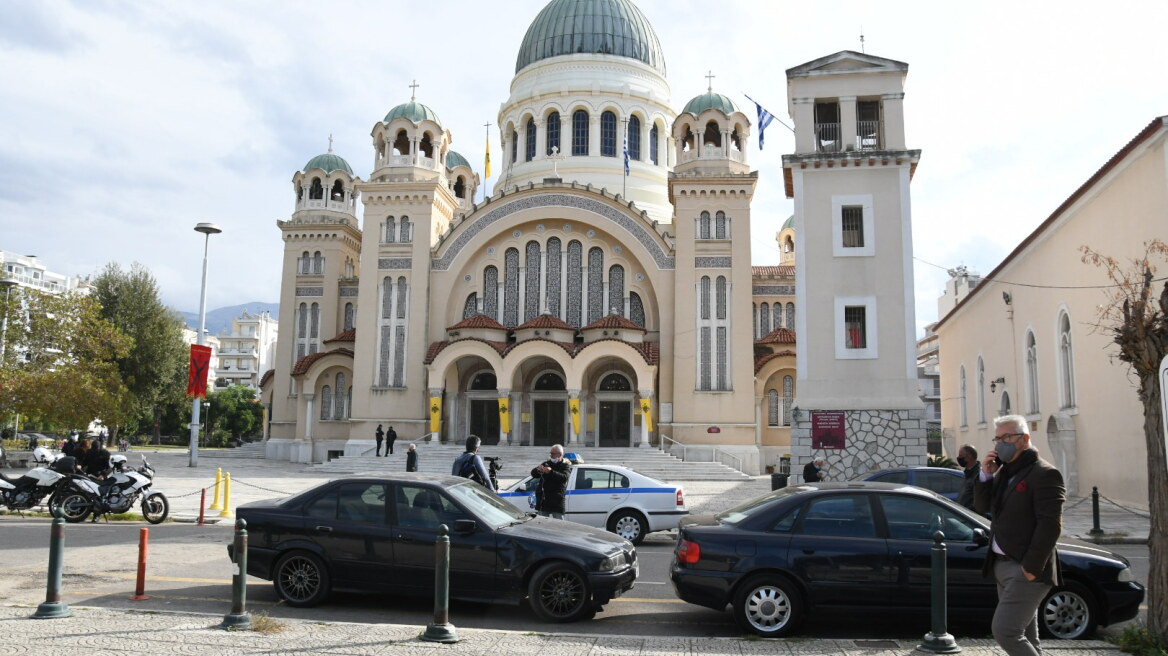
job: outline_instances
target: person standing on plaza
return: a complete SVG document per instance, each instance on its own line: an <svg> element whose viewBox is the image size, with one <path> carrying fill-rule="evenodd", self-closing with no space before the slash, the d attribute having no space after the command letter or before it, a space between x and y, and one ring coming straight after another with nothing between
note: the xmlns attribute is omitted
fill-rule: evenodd
<svg viewBox="0 0 1168 656"><path fill-rule="evenodd" d="M477 452L481 444L481 440L478 436L471 434L466 440L465 452L454 460L452 468L452 475L459 476L473 480L489 490L496 491L495 485L492 483L489 472L481 456Z"/></svg>
<svg viewBox="0 0 1168 656"><path fill-rule="evenodd" d="M958 465L962 467L965 477L963 487L956 500L961 505L969 509L974 509L974 487L979 477L981 470L981 465L978 459L978 452L971 444L965 444L958 450L957 461Z"/></svg>
<svg viewBox="0 0 1168 656"><path fill-rule="evenodd" d="M418 455L416 450L416 446L414 443L410 443L407 450L406 467L406 472L418 472Z"/></svg>
<svg viewBox="0 0 1168 656"><path fill-rule="evenodd" d="M380 423L375 431L376 449L376 456L379 457L381 456L381 450L384 438L385 433L384 432L383 427Z"/></svg>
<svg viewBox="0 0 1168 656"><path fill-rule="evenodd" d="M559 519L564 519L566 504L566 490L571 470L571 463L563 457L563 447L557 443L550 448L550 458L531 470L531 476L539 479L539 484L535 492L536 498L536 509L539 514L548 517Z"/></svg>
<svg viewBox="0 0 1168 656"><path fill-rule="evenodd" d="M388 449L386 455L387 456L393 453L394 445L397 438L397 434L393 427L394 426L390 426L386 434L386 441Z"/></svg>
<svg viewBox="0 0 1168 656"><path fill-rule="evenodd" d="M815 458L804 466L803 477L805 483L815 483L820 481L826 479L826 472L822 469L827 461L821 456Z"/></svg>
<svg viewBox="0 0 1168 656"><path fill-rule="evenodd" d="M1037 656L1041 654L1037 624L1037 612L1042 600L1052 587L1059 584L1060 574L1055 546L1062 530L1062 510L1066 494L1063 478L1058 469L1038 456L1038 452L1032 445L1027 420L1021 415L1008 415L995 419L994 449L985 455L974 491L976 512L991 513L990 547L983 570L984 575L993 575L997 583L998 603L992 620L992 634L997 642L1009 656Z"/></svg>

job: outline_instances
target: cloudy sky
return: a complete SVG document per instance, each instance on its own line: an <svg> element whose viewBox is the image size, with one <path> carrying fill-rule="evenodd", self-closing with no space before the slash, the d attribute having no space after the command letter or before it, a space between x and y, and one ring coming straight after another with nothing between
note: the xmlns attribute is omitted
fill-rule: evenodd
<svg viewBox="0 0 1168 656"><path fill-rule="evenodd" d="M454 147L481 171L485 123L494 121L508 93L519 42L546 0L469 0L309 2L294 0L151 2L5 0L0 42L0 249L38 256L54 272L91 275L109 262L142 262L156 275L167 303L181 310L197 311L203 237L192 230L196 222L215 221L225 232L212 238L208 308L278 299L282 244L275 220L288 218L293 208L292 174L335 139L334 148L365 178L372 168L371 128L391 107L409 99L411 79L419 81L418 99L435 110L454 137ZM934 320L947 269L962 264L986 274L1071 193L1154 117L1168 113L1166 1L1111 2L1078 9L1064 2L822 2L639 0L664 48L675 109L706 89L706 71L713 70L715 90L730 96L753 118L748 93L788 124L784 69L845 49L859 50L862 30L867 53L910 63L905 102L908 146L924 151L912 186L918 326ZM762 179L754 203L754 264L777 263L774 232L793 209L783 194L781 155L793 149L792 134L776 122L767 129L767 150L749 154ZM495 162L500 161L498 128L491 128Z"/></svg>

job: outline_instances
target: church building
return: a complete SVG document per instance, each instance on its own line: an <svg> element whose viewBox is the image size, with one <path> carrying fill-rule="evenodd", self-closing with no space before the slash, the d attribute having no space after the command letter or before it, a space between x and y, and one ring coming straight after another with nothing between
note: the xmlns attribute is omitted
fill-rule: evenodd
<svg viewBox="0 0 1168 656"><path fill-rule="evenodd" d="M732 100L712 89L674 108L661 45L648 19L630 0L553 0L535 17L518 49L514 78L496 119L503 150L490 195L475 203L481 182L434 109L412 96L372 123L372 161L360 173L330 148L293 174L294 212L278 223L285 244L276 360L261 384L270 421L266 455L295 462L321 462L335 456L371 453L376 425L393 425L400 438L459 443L473 433L487 445L565 445L571 450L682 444L690 454L726 455L752 475L784 453L795 453L797 464L826 448L917 464L925 457L924 432L916 386L908 183L920 152L905 150L902 102L906 64L846 50L788 71L788 93L798 152L784 158L786 193L795 200L796 213L782 227L759 223L751 204L761 179L748 163L755 126ZM782 259L772 266L752 266L751 232L775 233ZM846 444L821 443L815 426L820 413L845 413Z"/></svg>

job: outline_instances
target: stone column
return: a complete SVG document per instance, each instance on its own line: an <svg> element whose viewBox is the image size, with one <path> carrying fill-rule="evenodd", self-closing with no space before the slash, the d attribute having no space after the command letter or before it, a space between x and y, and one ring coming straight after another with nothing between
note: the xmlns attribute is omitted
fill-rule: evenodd
<svg viewBox="0 0 1168 656"><path fill-rule="evenodd" d="M571 400L581 401L581 390L577 389L568 389L569 405L569 437L568 444L573 446L580 443L580 434L576 431L575 426L576 422L572 421L571 412ZM579 405L579 415L577 420L580 424L582 429L585 427L585 413L581 402Z"/></svg>
<svg viewBox="0 0 1168 656"><path fill-rule="evenodd" d="M427 427L429 429L430 413L429 411L431 398L439 398L441 403L443 403L443 388L428 388L427 409L426 415ZM439 427L438 431L430 433L430 442L437 443L440 441L441 431L441 423L442 413L448 409L443 406L439 416Z"/></svg>
<svg viewBox="0 0 1168 656"><path fill-rule="evenodd" d="M511 445L510 437L511 431L515 430L515 420L513 416L514 407L510 395L510 389L498 388L497 393L499 401L507 403L508 409L508 420L510 431L505 431L501 420L500 423L500 428L499 443L502 445Z"/></svg>
<svg viewBox="0 0 1168 656"><path fill-rule="evenodd" d="M642 415L640 425L640 438L637 446L641 448L647 448L650 446L649 435L649 430L648 423L644 415ZM652 407L653 399L653 394L652 390L639 390L639 396L634 402L639 413L641 399L649 399ZM650 417L652 412L650 409Z"/></svg>
<svg viewBox="0 0 1168 656"><path fill-rule="evenodd" d="M535 120L536 130L536 146L534 159L538 160L546 158L547 146L546 132L545 128L546 120Z"/></svg>
<svg viewBox="0 0 1168 656"><path fill-rule="evenodd" d="M814 113L814 98L801 97L792 99L792 103L794 107L794 122L796 130L796 153L812 153L816 151Z"/></svg>
<svg viewBox="0 0 1168 656"><path fill-rule="evenodd" d="M589 141L588 156L598 156L600 153L600 144L601 140L600 129L600 116L589 116Z"/></svg>
<svg viewBox="0 0 1168 656"><path fill-rule="evenodd" d="M307 392L303 394L306 403L304 439L311 441L313 437L314 403L314 392Z"/></svg>
<svg viewBox="0 0 1168 656"><path fill-rule="evenodd" d="M841 152L848 150L859 150L857 139L858 132L857 124L856 100L855 96L841 96L839 100L840 110L840 136L842 143Z"/></svg>

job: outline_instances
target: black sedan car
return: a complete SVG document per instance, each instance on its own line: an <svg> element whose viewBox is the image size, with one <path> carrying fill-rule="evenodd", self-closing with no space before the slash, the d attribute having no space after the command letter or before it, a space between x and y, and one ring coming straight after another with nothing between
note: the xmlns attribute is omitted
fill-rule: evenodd
<svg viewBox="0 0 1168 656"><path fill-rule="evenodd" d="M718 610L732 605L735 618L743 630L770 638L789 634L810 611L865 608L905 611L930 609L932 535L942 530L947 548L948 603L951 616L990 619L997 601L995 582L981 575L988 544L988 521L937 494L919 487L867 482L808 484L784 488L718 514L683 518L670 574L677 595L685 601ZM1045 635L1066 639L1088 637L1096 627L1135 618L1145 593L1122 556L1086 543L1064 538L1056 546L1064 583L1050 592L1039 608L1039 626Z"/></svg>
<svg viewBox="0 0 1168 656"><path fill-rule="evenodd" d="M631 588L639 572L634 545L611 533L575 523L526 514L469 479L415 474L337 479L284 499L248 503L237 508L237 517L248 522L247 574L273 582L277 593L289 606L314 606L324 601L331 591L410 594L433 598L435 546L440 524L450 528L450 596L456 599L514 604L527 600L534 614L543 621L568 622L590 617L603 605Z"/></svg>
<svg viewBox="0 0 1168 656"><path fill-rule="evenodd" d="M902 467L873 471L859 476L852 480L914 485L931 490L952 500L956 500L960 494L965 482L964 472L958 470L938 467Z"/></svg>

